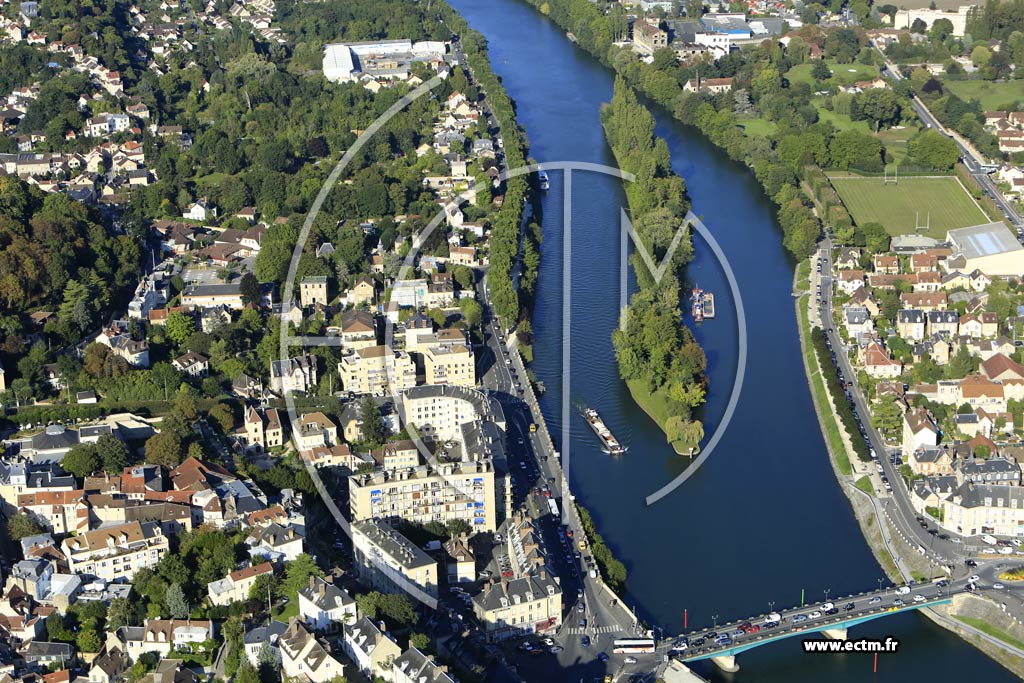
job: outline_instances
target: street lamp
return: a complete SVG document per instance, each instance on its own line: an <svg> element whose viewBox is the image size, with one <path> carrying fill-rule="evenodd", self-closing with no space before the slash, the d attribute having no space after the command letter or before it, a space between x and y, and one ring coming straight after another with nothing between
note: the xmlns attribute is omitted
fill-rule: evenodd
<svg viewBox="0 0 1024 683"><path fill-rule="evenodd" d="M882 589L883 578L879 578L878 580L877 578L878 586L879 586L878 590L881 591Z"/></svg>
<svg viewBox="0 0 1024 683"><path fill-rule="evenodd" d="M717 620L719 615L715 614L716 615L712 615L714 626L714 628L717 628Z"/></svg>
<svg viewBox="0 0 1024 683"><path fill-rule="evenodd" d="M775 601L770 601L768 602L769 606L769 613L773 612L774 611L774 607Z"/></svg>
<svg viewBox="0 0 1024 683"><path fill-rule="evenodd" d="M829 595L830 591L830 588L825 588L827 589L824 589L825 600L827 603Z"/></svg>

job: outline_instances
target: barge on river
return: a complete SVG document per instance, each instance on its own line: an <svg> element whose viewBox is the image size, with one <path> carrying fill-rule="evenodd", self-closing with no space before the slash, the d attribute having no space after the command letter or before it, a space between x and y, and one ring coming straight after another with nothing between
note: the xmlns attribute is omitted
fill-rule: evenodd
<svg viewBox="0 0 1024 683"><path fill-rule="evenodd" d="M591 428L598 437L602 444L603 450L608 453L614 455L622 455L626 450L610 431L605 424L595 409L587 408L582 412L584 417Z"/></svg>
<svg viewBox="0 0 1024 683"><path fill-rule="evenodd" d="M713 294L697 287L692 290L691 299L691 312L695 321L699 322L705 319L711 319L715 317L715 303Z"/></svg>

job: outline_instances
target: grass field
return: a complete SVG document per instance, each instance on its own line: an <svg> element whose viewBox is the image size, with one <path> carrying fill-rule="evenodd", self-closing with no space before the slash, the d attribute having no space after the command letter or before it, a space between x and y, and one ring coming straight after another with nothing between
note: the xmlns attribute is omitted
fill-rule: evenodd
<svg viewBox="0 0 1024 683"><path fill-rule="evenodd" d="M1024 642L980 619L976 618L956 615L956 619L1014 647L1024 649Z"/></svg>
<svg viewBox="0 0 1024 683"><path fill-rule="evenodd" d="M955 177L928 178L912 177L900 178L898 185L884 185L881 177L872 178L832 176L830 180L856 223L876 222L882 224L891 235L914 233L916 220L924 226L930 212L930 232L920 232L942 240L948 230L989 222L988 218Z"/></svg>
<svg viewBox="0 0 1024 683"><path fill-rule="evenodd" d="M959 81L946 79L942 81L943 87L964 100L976 99L980 101L982 109L986 111L1004 109L1016 102L1024 103L1024 80L1015 80L999 83L976 80Z"/></svg>
<svg viewBox="0 0 1024 683"><path fill-rule="evenodd" d="M832 73L832 77L822 83L824 88L831 86L845 86L860 81L866 81L875 78L879 73L877 67L858 63L840 64L832 60L825 60ZM792 82L804 82L812 85L815 81L811 75L812 64L808 63L795 66L786 73L785 77Z"/></svg>
<svg viewBox="0 0 1024 683"><path fill-rule="evenodd" d="M767 137L773 135L777 129L777 123L759 117L757 118L738 118L737 121L747 135L751 137Z"/></svg>

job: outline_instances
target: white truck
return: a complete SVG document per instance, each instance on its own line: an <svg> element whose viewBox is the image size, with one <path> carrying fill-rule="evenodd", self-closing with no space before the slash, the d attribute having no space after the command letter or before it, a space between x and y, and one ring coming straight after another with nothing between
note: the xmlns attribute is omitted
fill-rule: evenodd
<svg viewBox="0 0 1024 683"><path fill-rule="evenodd" d="M993 546L997 545L997 540L994 536L986 534L981 537L982 541L987 544Z"/></svg>

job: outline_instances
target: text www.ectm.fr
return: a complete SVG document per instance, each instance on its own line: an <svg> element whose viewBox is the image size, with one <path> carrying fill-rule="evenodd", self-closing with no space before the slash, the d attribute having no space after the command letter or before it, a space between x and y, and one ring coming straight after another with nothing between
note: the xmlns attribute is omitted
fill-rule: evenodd
<svg viewBox="0 0 1024 683"><path fill-rule="evenodd" d="M805 653L846 653L857 652L880 653L897 652L900 642L892 637L887 637L883 640L875 639L861 639L844 641L824 639L806 639L802 641Z"/></svg>

